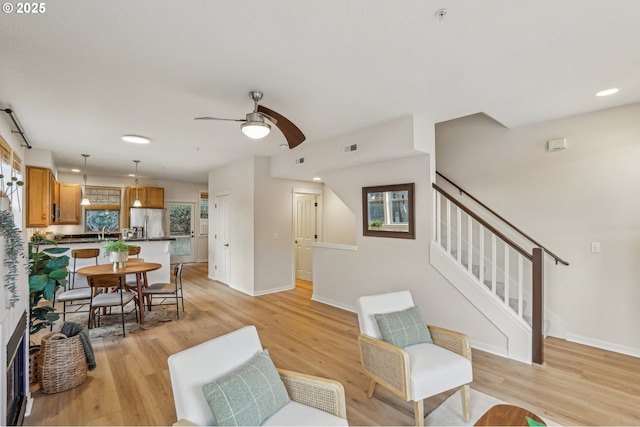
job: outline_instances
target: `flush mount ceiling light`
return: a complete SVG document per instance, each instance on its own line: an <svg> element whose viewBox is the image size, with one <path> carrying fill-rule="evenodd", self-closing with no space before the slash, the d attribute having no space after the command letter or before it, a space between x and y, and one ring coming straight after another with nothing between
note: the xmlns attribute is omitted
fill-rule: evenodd
<svg viewBox="0 0 640 427"><path fill-rule="evenodd" d="M596 96L601 97L612 95L618 92L620 90L617 88L611 88L609 89L603 90L596 93Z"/></svg>
<svg viewBox="0 0 640 427"><path fill-rule="evenodd" d="M146 144L150 143L150 139L142 136L134 135L124 135L122 138L124 141L139 144Z"/></svg>
<svg viewBox="0 0 640 427"><path fill-rule="evenodd" d="M87 206L91 205L91 204L86 192L86 185L87 181L86 166L87 157L90 155L86 154L81 154L84 158L84 178L83 176L84 184L84 192L83 197L81 201L81 206Z"/></svg>
<svg viewBox="0 0 640 427"><path fill-rule="evenodd" d="M135 200L133 204L133 207L141 207L142 205L139 199L138 194L138 166L139 160L132 160L135 164L135 174L136 180L135 178L136 192L136 196Z"/></svg>

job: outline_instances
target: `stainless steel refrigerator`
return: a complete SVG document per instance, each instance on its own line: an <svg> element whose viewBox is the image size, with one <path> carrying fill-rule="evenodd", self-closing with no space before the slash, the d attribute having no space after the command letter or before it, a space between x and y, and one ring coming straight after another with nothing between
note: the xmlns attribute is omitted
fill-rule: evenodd
<svg viewBox="0 0 640 427"><path fill-rule="evenodd" d="M166 233L166 220L165 209L139 208L130 208L130 228L134 228L138 229L142 227L142 238L160 238L167 237L169 233Z"/></svg>

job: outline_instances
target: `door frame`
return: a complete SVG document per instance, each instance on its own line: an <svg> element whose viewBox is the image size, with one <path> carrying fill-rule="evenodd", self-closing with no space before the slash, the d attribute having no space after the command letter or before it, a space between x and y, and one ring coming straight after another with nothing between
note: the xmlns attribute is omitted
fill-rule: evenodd
<svg viewBox="0 0 640 427"><path fill-rule="evenodd" d="M296 280L296 246L295 241L296 229L295 231L296 223L295 219L297 212L296 194L307 195L315 195L317 200L317 209L316 216L318 239L317 237L316 242L324 242L323 227L323 189L308 188L300 187L293 187L291 195L292 216L291 219L291 233L292 239L290 243L291 245L291 288L295 290ZM312 278L314 273L312 268Z"/></svg>

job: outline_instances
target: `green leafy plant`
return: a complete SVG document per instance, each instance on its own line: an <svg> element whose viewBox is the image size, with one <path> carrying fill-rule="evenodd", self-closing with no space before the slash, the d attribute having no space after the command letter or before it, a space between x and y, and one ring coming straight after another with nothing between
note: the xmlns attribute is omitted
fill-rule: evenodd
<svg viewBox="0 0 640 427"><path fill-rule="evenodd" d="M55 313L54 307L47 305L40 305L42 300L52 301L55 294L58 289L66 286L67 282L69 259L68 255L61 255L69 249L55 246L40 250L40 244L57 245L53 241L39 237L34 242L32 236L32 242L29 243L29 279L30 301L30 333L33 334L54 324L59 318L59 314Z"/></svg>
<svg viewBox="0 0 640 427"><path fill-rule="evenodd" d="M108 252L128 252L129 246L123 239L119 239L121 240L111 241L107 241L105 244L105 251Z"/></svg>
<svg viewBox="0 0 640 427"><path fill-rule="evenodd" d="M20 230L15 225L12 214L7 211L0 211L0 230L2 235L5 239L5 253L3 259L6 270L4 284L5 288L9 291L10 295L8 299L6 308L13 308L19 300L19 296L17 288L16 281L18 274L18 267L20 260L25 258L24 249L24 244L22 239Z"/></svg>
<svg viewBox="0 0 640 427"><path fill-rule="evenodd" d="M376 228L381 228L383 226L383 222L380 220L375 220L370 223L371 227Z"/></svg>

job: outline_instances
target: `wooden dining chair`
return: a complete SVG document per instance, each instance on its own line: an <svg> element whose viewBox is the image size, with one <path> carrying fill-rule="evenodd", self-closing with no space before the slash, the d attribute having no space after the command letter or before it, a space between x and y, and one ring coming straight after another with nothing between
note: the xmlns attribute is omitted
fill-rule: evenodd
<svg viewBox="0 0 640 427"><path fill-rule="evenodd" d="M129 257L136 256L136 258L139 258L139 255L141 251L141 247L139 246L129 245L128 249L128 253Z"/></svg>
<svg viewBox="0 0 640 427"><path fill-rule="evenodd" d="M84 249L75 249L71 251L71 256L73 260L72 270L68 272L71 274L71 278L70 289L75 289L75 278L76 272L80 267L77 266L77 259L88 259L95 258L95 265L98 265L98 258L100 254L100 248L86 248Z"/></svg>
<svg viewBox="0 0 640 427"><path fill-rule="evenodd" d="M88 259L95 258L95 265L98 265L98 258L101 250L97 248L85 248L83 249L75 249L71 251L71 255L73 262L69 275L71 276L71 281L67 281L68 287L65 287L57 297L54 293L53 302L54 308L56 302L63 302L62 315L65 321L67 313L80 313L88 311L85 306L89 305L92 290L88 287L75 288L75 277L78 269L85 266L77 266L77 259Z"/></svg>
<svg viewBox="0 0 640 427"><path fill-rule="evenodd" d="M182 299L182 310L184 313L184 305L182 281L182 275L183 263L178 263L174 269L174 278L173 283L155 283L151 284L147 287L143 288L142 292L147 302L147 307L151 312L152 306L169 305L176 305L177 318L179 319L179 303ZM153 304L153 297L162 298L161 302L157 304Z"/></svg>
<svg viewBox="0 0 640 427"><path fill-rule="evenodd" d="M125 274L110 273L110 274L91 275L87 277L88 284L92 290L91 294L90 303L88 326L91 329L97 317L99 327L100 315L111 315L111 314L101 313L99 309L120 306L120 310L123 332L123 336L126 336L125 321L125 316L135 310L136 318L136 322L138 322L137 301L137 297L135 293L125 290L124 287L126 281ZM125 314L125 306L132 301L134 301L134 308Z"/></svg>

